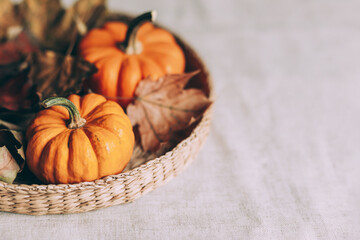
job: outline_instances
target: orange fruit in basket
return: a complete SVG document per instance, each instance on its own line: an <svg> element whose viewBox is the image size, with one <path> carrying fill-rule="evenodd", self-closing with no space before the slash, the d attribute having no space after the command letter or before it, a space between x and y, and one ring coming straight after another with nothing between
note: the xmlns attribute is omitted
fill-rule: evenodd
<svg viewBox="0 0 360 240"><path fill-rule="evenodd" d="M28 144L26 154L26 160L30 170L42 181L48 183L75 183L95 180L105 176L120 173L125 167L129 161L133 152L134 140L134 135L132 130L132 126L129 119L119 104L113 101L108 101L105 97L92 93L81 97L77 95L70 95L68 99L56 97L46 99L43 103L47 109L40 111L32 121L29 126L26 133L26 137Z"/></svg>
<svg viewBox="0 0 360 240"><path fill-rule="evenodd" d="M184 72L185 66L185 58L182 50L171 33L163 29L156 27L150 22L154 16L154 12L148 12L136 18L127 25L121 22L107 22L102 28L89 31L87 35L81 41L79 47L80 55L88 61L94 63L99 70L87 83L92 91L109 97L119 98L118 102L125 108L131 100L134 94L135 89L140 80L150 77L156 79L166 74L174 74Z"/></svg>

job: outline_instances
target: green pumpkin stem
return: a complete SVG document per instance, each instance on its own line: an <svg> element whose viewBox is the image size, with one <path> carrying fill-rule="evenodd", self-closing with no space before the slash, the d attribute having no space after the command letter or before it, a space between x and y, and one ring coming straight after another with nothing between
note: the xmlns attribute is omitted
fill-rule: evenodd
<svg viewBox="0 0 360 240"><path fill-rule="evenodd" d="M127 54L136 54L142 51L140 50L142 49L138 49L136 41L136 36L139 29L141 25L148 21L153 22L155 19L157 14L156 11L151 11L143 14L137 17L130 22L127 30L125 40L120 45L121 50L125 52Z"/></svg>
<svg viewBox="0 0 360 240"><path fill-rule="evenodd" d="M74 104L69 100L65 98L61 97L50 97L41 102L43 107L48 108L52 106L62 106L66 108L68 110L70 118L68 124L67 122L67 127L70 129L74 129L83 127L87 121L83 118L82 118L78 110Z"/></svg>

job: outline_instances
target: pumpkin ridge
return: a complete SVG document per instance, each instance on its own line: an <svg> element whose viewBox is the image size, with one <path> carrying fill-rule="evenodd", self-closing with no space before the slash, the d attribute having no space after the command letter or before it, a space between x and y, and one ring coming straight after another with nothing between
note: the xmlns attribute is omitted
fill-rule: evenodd
<svg viewBox="0 0 360 240"><path fill-rule="evenodd" d="M117 117L122 119L123 120L124 120L123 116L119 114L115 113L110 113L108 114L104 114L106 115L99 116L95 118L92 118L88 119L87 124L89 124L93 125L93 122L97 121L102 118L108 118Z"/></svg>
<svg viewBox="0 0 360 240"><path fill-rule="evenodd" d="M165 55L169 57L178 58L180 53L181 55L182 53L182 52L180 48L173 43L165 42L161 43L156 42L152 43L149 43L142 53L144 55L153 54L157 54L157 53Z"/></svg>
<svg viewBox="0 0 360 240"><path fill-rule="evenodd" d="M61 160L60 162L56 156L56 160L58 161L53 160L54 164L55 167L53 168L54 172L54 176L55 182L58 182L61 177L61 173L59 176L59 169L62 162ZM69 130L71 131L62 132L66 135L64 138L66 139L60 144L65 144L66 141L67 145L67 148L69 153L68 156L64 159L67 159L66 165L68 165L69 159L68 157L70 153L69 147L68 145L70 137L71 133L72 135L73 130ZM55 137L62 137L62 136L59 135ZM68 181L68 176L67 179L64 181ZM59 149L59 146L57 146L57 149ZM62 152L61 152L62 154L64 153Z"/></svg>
<svg viewBox="0 0 360 240"><path fill-rule="evenodd" d="M101 56L95 61L92 63L96 64L100 62L102 60L106 61L107 60L111 59L112 58L119 57L123 57L123 53L116 47L115 46L113 47L106 47L110 49L108 50L112 52L110 53L105 55L105 54ZM106 62L101 63L103 64ZM99 50L97 51L102 51L100 50Z"/></svg>
<svg viewBox="0 0 360 240"><path fill-rule="evenodd" d="M176 41L174 37L168 32L161 28L154 26L154 28L146 34L142 35L139 35L139 41L140 41L145 45L147 45L155 42L160 43L176 43Z"/></svg>
<svg viewBox="0 0 360 240"><path fill-rule="evenodd" d="M111 46L116 42L114 38L112 36L110 32L104 29L95 28L88 32L88 33L83 39L80 44L80 48L86 48L90 46ZM92 39L96 39L95 41Z"/></svg>
<svg viewBox="0 0 360 240"><path fill-rule="evenodd" d="M129 157L128 160L130 160L131 154L133 151L133 141L128 140L128 133L129 133L126 128L122 128L125 133L124 135L120 136L118 134L115 130L110 129L106 127L94 125L91 125L84 128L84 132L88 137L91 143L95 153L97 157L99 153L96 151L97 147L93 147L96 145L93 143L97 140L87 134L90 133L100 132L103 138L105 132L108 137L107 139L112 141L116 145L120 148L124 150L125 151L121 151L121 155L117 155L112 157L111 161L113 161L121 157L121 158L125 156L129 156ZM120 161L116 163L123 166L124 167L116 172L112 171L112 173L108 174L108 169L104 168L101 166L99 166L98 171L98 178L99 178L112 174L116 174L122 171L125 167L128 162ZM131 151L130 156L127 150L130 145L132 149L128 149ZM105 141L103 145L107 144L105 143ZM104 176L104 172L106 172L106 173Z"/></svg>
<svg viewBox="0 0 360 240"><path fill-rule="evenodd" d="M89 123L90 127L93 126L99 127L106 130L111 132L117 136L119 138L120 142L123 142L123 137L129 135L129 132L127 132L127 129L132 127L130 120L126 117L120 117L117 115L107 115L109 116L104 116L103 120L101 117L95 119ZM115 123L116 121L117 125L118 126L114 128L108 121ZM114 117L115 119L113 120L110 118Z"/></svg>
<svg viewBox="0 0 360 240"><path fill-rule="evenodd" d="M98 86L95 88L97 89L93 89L94 93L99 88L101 93L105 95L112 96L116 96L119 83L118 81L118 77L123 67L123 63L126 58L124 55L114 55L116 56L105 57L95 65L99 68L99 71L96 75L98 79L95 80L96 83L92 85ZM103 82L103 79L110 79L107 83ZM116 62L115 67L113 66L114 62ZM93 78L93 82L94 80L96 78Z"/></svg>
<svg viewBox="0 0 360 240"><path fill-rule="evenodd" d="M108 104L108 100L106 101L101 103L96 106L89 112L85 115L82 117L86 118L87 121L92 121L92 117L97 111L101 112L102 109L97 109L103 107L103 105ZM121 114L115 113L113 113L118 115L121 116Z"/></svg>
<svg viewBox="0 0 360 240"><path fill-rule="evenodd" d="M55 128L62 129L66 128L66 126L62 126L56 123L51 123L42 125L31 126L27 132L27 135L32 136L36 134L34 133L40 133L40 132L48 130L48 128Z"/></svg>
<svg viewBox="0 0 360 240"><path fill-rule="evenodd" d="M126 81L118 81L117 96L121 96L126 98L133 97L135 90L136 87L141 80L142 74L140 71L141 67L139 61L138 62L139 55L124 55L126 56L123 61L119 73L119 79L126 79ZM120 100L120 103L126 103L125 106L126 105L130 102L129 99ZM120 105L124 106L124 104Z"/></svg>
<svg viewBox="0 0 360 240"><path fill-rule="evenodd" d="M69 179L74 179L75 177L72 170L71 171L71 167L69 163L71 161L70 157L71 159L70 143L70 140L73 134L74 130L78 130L76 129L75 129L71 131L68 138L67 146L69 150L67 158L67 167L68 175L71 175L67 177L69 182Z"/></svg>
<svg viewBox="0 0 360 240"><path fill-rule="evenodd" d="M50 165L48 161L44 161L48 159L47 157L43 156L47 151L53 143L57 137L63 134L67 134L68 133L68 129L65 129L65 130L56 135L48 141L41 152L40 156L39 157L39 161L37 167L39 169L45 169L41 166L42 164L48 166ZM39 179L46 182L55 182L55 176L56 172L54 167L55 163L55 159L51 159L50 164L51 162L51 167L53 170L52 174L53 178L53 181L49 181L49 179Z"/></svg>
<svg viewBox="0 0 360 240"><path fill-rule="evenodd" d="M117 54L122 55L123 53L115 46L103 46L105 47L93 46L95 47L90 47L82 52L81 55L83 57L88 61L89 61L95 64L99 62L100 60L108 57L113 55L114 53Z"/></svg>
<svg viewBox="0 0 360 240"><path fill-rule="evenodd" d="M68 177L67 182L72 183L93 180L99 177L98 176L97 171L94 179L93 175L93 169L94 171L93 165L96 161L96 170L99 166L99 162L93 147L90 140L88 136L84 130L84 128L80 128L72 130L69 136L68 146L69 152L67 166L67 173ZM96 155L93 158L86 154L89 150ZM77 142L78 142L81 136L82 139L80 147ZM73 149L78 149L81 150L77 152ZM82 166L80 168L76 167L80 165Z"/></svg>
<svg viewBox="0 0 360 240"><path fill-rule="evenodd" d="M90 130L88 129L91 128L95 128L93 127L98 128L100 128L106 130L106 131L111 133L113 135L118 138L120 138L120 136L115 132L108 128L102 127L103 126L99 126L92 124L88 124L91 126L88 126L84 127L84 131L85 133ZM87 136L89 137L88 134ZM86 130L88 131L85 131Z"/></svg>
<svg viewBox="0 0 360 240"><path fill-rule="evenodd" d="M161 62L161 65L164 65L163 61L164 62L167 64L169 63L169 59L172 60L177 56L174 56L174 51L171 55L166 52L160 50L153 48L155 49L148 50L142 54L149 56L148 57L158 60L157 61L157 62ZM165 64L164 69L166 66Z"/></svg>
<svg viewBox="0 0 360 240"><path fill-rule="evenodd" d="M82 117L86 119L89 114L90 113L100 105L106 102L107 101L105 97L92 93L89 94L84 97L80 99L80 106L79 111ZM90 99L89 101L90 96L91 98L93 97L98 99ZM95 102L94 104L94 100L96 100ZM90 107L87 106L90 105Z"/></svg>
<svg viewBox="0 0 360 240"><path fill-rule="evenodd" d="M145 53L142 53L147 56L149 58L153 59L153 60L161 69L165 69L164 70L163 72L166 73L164 74L169 73L169 72L167 68L169 65L169 61L164 61L163 57L168 57L168 55L164 53L156 52L149 52L149 51ZM174 74L177 73L172 70L170 72Z"/></svg>
<svg viewBox="0 0 360 240"><path fill-rule="evenodd" d="M64 130L63 128L57 129L58 133L53 136L50 136L49 140L46 137L50 135L49 133L48 135L49 128L44 128L41 132L31 131L38 126L33 124L29 126L26 137L28 143L26 151L26 156L28 159L28 165L31 170L35 173L38 173L39 170L40 158L42 150L37 155L36 152L37 148L43 149L46 144L45 142L44 144L44 134L46 142L59 134L61 134ZM36 159L33 157L38 156ZM50 131L53 132L55 131Z"/></svg>
<svg viewBox="0 0 360 240"><path fill-rule="evenodd" d="M96 152L96 149L95 144L94 144L89 132L90 132L89 127L90 126L85 126L83 129L83 131L89 140L90 143L92 148L93 149L96 156L97 161L98 165L97 170L97 178L100 178L101 177L100 174L101 165L99 159L99 154L97 150Z"/></svg>
<svg viewBox="0 0 360 240"><path fill-rule="evenodd" d="M158 78L160 76L164 75L164 72L161 67L154 59L150 57L145 54L142 54L141 57L139 57L140 66L142 71L142 79L144 79L150 77ZM150 72L147 69L149 64L151 64L153 65L150 71L151 71L149 74L146 74L146 72Z"/></svg>

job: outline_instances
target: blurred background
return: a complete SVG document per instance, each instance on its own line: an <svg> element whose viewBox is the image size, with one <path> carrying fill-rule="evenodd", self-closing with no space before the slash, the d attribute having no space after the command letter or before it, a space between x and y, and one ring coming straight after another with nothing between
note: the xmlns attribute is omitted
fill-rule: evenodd
<svg viewBox="0 0 360 240"><path fill-rule="evenodd" d="M360 86L360 40L359 1L311 0L298 1L278 0L267 1L253 0L224 0L122 1L108 0L109 10L125 12L135 15L154 8L158 13L157 22L175 32L191 45L202 58L212 74L216 95L211 133L198 158L179 176L167 184L132 203L81 214L34 217L4 213L0 213L0 229L4 239L30 239L65 239L219 239L358 239L360 235L360 177L360 104L359 100ZM64 1L64 5L69 5L74 1Z"/></svg>

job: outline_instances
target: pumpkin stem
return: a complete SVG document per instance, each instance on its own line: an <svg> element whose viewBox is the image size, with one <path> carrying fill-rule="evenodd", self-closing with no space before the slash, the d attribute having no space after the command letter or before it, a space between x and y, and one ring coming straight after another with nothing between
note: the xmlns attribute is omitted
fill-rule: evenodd
<svg viewBox="0 0 360 240"><path fill-rule="evenodd" d="M68 124L67 122L67 127L71 129L81 128L85 125L86 121L84 118L82 118L78 110L74 104L69 100L65 98L61 97L51 97L42 101L42 105L46 108L48 108L52 106L62 106L66 108L68 110L70 118Z"/></svg>
<svg viewBox="0 0 360 240"><path fill-rule="evenodd" d="M139 29L141 25L145 23L147 21L153 22L155 19L157 15L156 11L151 11L143 14L139 16L134 19L129 23L124 42L120 44L120 48L127 54L137 54L141 52L142 51L142 47L139 42L136 41L136 36Z"/></svg>

